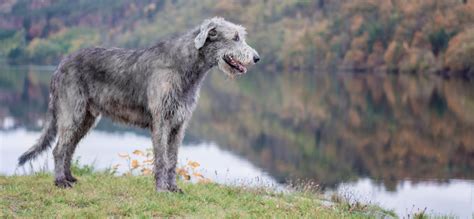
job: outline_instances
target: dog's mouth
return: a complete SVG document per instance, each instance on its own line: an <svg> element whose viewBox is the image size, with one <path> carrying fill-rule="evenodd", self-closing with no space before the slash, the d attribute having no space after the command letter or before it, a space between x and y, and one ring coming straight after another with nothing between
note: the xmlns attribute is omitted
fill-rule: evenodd
<svg viewBox="0 0 474 219"><path fill-rule="evenodd" d="M230 55L225 55L224 54L223 59L229 66L238 71L239 74L243 74L246 73L247 69L242 63L238 61Z"/></svg>

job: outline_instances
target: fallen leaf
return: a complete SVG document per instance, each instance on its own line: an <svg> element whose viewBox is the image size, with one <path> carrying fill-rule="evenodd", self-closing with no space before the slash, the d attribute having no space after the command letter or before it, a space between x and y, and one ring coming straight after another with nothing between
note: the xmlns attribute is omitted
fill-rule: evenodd
<svg viewBox="0 0 474 219"><path fill-rule="evenodd" d="M118 153L119 156L123 158L129 158L130 157L129 154L125 153Z"/></svg>
<svg viewBox="0 0 474 219"><path fill-rule="evenodd" d="M193 173L192 175L197 177L204 178L204 176L202 174L198 173Z"/></svg>
<svg viewBox="0 0 474 219"><path fill-rule="evenodd" d="M132 160L131 165L132 168L135 169L140 166L138 162L138 160L134 160L136 159Z"/></svg>
<svg viewBox="0 0 474 219"><path fill-rule="evenodd" d="M152 163L155 161L152 159L147 159L149 160L144 160L143 163Z"/></svg>
<svg viewBox="0 0 474 219"><path fill-rule="evenodd" d="M134 150L132 153L136 155L144 156L145 155L143 151L139 150Z"/></svg>
<svg viewBox="0 0 474 219"><path fill-rule="evenodd" d="M177 168L176 171L178 175L182 175L183 176L187 174L188 174L186 170L183 168Z"/></svg>
<svg viewBox="0 0 474 219"><path fill-rule="evenodd" d="M183 176L185 180L189 180L188 181L191 179L190 175L187 174Z"/></svg>
<svg viewBox="0 0 474 219"><path fill-rule="evenodd" d="M152 174L152 170L147 168L143 168L141 171L143 175L151 175Z"/></svg>
<svg viewBox="0 0 474 219"><path fill-rule="evenodd" d="M199 167L201 165L197 162L193 161L189 161L188 164L190 166L193 168Z"/></svg>
<svg viewBox="0 0 474 219"><path fill-rule="evenodd" d="M198 178L198 183L205 184L211 183L212 181L210 179L206 178L200 178L199 180Z"/></svg>

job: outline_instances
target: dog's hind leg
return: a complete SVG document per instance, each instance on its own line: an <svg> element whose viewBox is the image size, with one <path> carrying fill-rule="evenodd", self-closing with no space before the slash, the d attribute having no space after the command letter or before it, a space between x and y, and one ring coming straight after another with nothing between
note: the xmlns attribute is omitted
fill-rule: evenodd
<svg viewBox="0 0 474 219"><path fill-rule="evenodd" d="M94 117L88 112L87 105L87 99L84 91L78 84L70 83L65 79L64 83L68 85L61 88L63 88L58 95L57 110L58 141L56 146L53 151L55 166L55 184L59 187L71 187L74 180L70 171L70 164L73 153L78 143L91 127L94 122Z"/></svg>
<svg viewBox="0 0 474 219"><path fill-rule="evenodd" d="M72 187L72 182L68 181L66 175L66 163L67 151L74 147L78 143L77 134L77 128L73 126L65 126L63 123L59 128L59 138L56 146L53 151L55 167L55 185L63 188Z"/></svg>
<svg viewBox="0 0 474 219"><path fill-rule="evenodd" d="M71 170L71 163L74 152L77 146L78 141L84 137L86 135L93 125L95 123L96 117L94 116L89 112L87 112L85 117L84 118L84 119L80 125L77 129L75 135L78 135L74 138L78 139L76 144L72 144L68 147L66 148L65 167L64 166L65 172L66 180L73 183L77 181L77 179L72 175Z"/></svg>
<svg viewBox="0 0 474 219"><path fill-rule="evenodd" d="M72 176L70 168L72 156L76 147L79 142L85 135L93 124L95 119L96 118L86 113L83 114L77 114L73 116L77 119L71 119L70 121L58 120L58 127L59 125L58 134L59 138L56 146L53 151L54 158L55 164L55 184L59 187L71 187L72 183L77 180Z"/></svg>

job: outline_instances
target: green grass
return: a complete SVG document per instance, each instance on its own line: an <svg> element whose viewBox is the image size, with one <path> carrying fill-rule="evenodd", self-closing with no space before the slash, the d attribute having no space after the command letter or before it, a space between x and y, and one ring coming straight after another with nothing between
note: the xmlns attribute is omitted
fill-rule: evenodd
<svg viewBox="0 0 474 219"><path fill-rule="evenodd" d="M53 184L51 174L42 174L23 176L0 176L0 217L31 217L40 218L63 217L108 217L112 216L155 217L190 217L219 218L225 217L232 218L248 217L255 218L265 217L304 218L356 218L377 217L390 214L374 206L358 206L345 203L324 204L319 195L299 192L285 193L270 192L266 189L234 187L211 183L207 184L196 184L180 181L179 185L184 190L184 194L166 193L158 193L154 190L152 177L144 176L114 176L110 174L100 173L86 174L78 177L80 181L72 189L58 189Z"/></svg>

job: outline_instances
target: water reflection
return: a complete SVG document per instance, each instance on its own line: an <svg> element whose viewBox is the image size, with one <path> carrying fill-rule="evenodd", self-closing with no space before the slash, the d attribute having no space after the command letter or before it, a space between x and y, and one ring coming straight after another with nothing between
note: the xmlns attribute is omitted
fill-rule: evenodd
<svg viewBox="0 0 474 219"><path fill-rule="evenodd" d="M341 73L304 73L296 72L278 75L260 74L254 73L236 81L225 80L218 72L210 74L203 87L200 101L188 131L187 140L206 139L215 141L244 156L273 175L282 183L289 178L310 178L330 187L342 181L366 177L382 180L387 189L394 190L399 180L409 178L413 180L463 178L470 179L474 178L474 89L473 83L453 79L445 80L435 76L421 74L417 75L359 74ZM0 75L0 120L3 125L38 129L45 110L51 69L25 68L11 68L3 69ZM118 129L109 122L102 122L97 129L112 131ZM122 129L147 134L147 132L123 127Z"/></svg>
<svg viewBox="0 0 474 219"><path fill-rule="evenodd" d="M472 187L474 176L474 83L456 79L444 79L430 74L399 75L376 73L332 73L294 72L281 74L261 73L252 73L235 81L226 79L218 72L211 72L202 88L201 98L187 133L186 142L195 142L203 139L216 142L227 150L232 151L267 172L279 182L300 178L316 180L325 188L338 189L342 182L355 187L368 178L374 183L370 188L380 188L384 192L402 193L405 187L399 186L408 181L423 186L427 181L443 185L454 186L452 179L460 179ZM46 105L51 69L9 67L0 71L0 124L11 129L21 127L35 130L39 129ZM147 135L146 131L113 125L106 120L100 123L96 129L108 132L124 131ZM449 207L442 211L449 213ZM444 199L439 195L437 200Z"/></svg>
<svg viewBox="0 0 474 219"><path fill-rule="evenodd" d="M294 72L277 76L255 74L237 82L223 85L209 81L203 95L206 99L201 107L205 109L195 117L195 131L231 146L236 151L244 155L282 181L288 177L297 178L309 178L319 181L322 185L333 186L339 182L364 177L381 180L388 190L394 190L401 179L409 178L413 180L462 178L471 180L474 176L474 88L473 83L453 79L447 80L428 75L407 75L328 73L307 74Z"/></svg>
<svg viewBox="0 0 474 219"><path fill-rule="evenodd" d="M459 218L472 218L474 211L474 182L463 180L448 180L443 183L430 181L418 182L414 182L410 180L406 180L398 184L396 188L396 192L388 191L372 180L366 178L350 183L344 183L338 186L337 191L340 195L350 196L359 201L366 203L375 203L388 209L393 209L402 218L410 218L409 216L422 211L433 216L451 216L455 215Z"/></svg>

